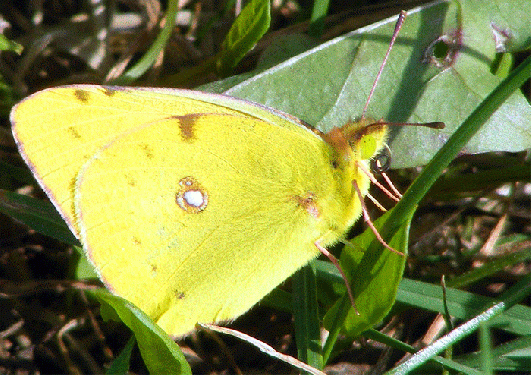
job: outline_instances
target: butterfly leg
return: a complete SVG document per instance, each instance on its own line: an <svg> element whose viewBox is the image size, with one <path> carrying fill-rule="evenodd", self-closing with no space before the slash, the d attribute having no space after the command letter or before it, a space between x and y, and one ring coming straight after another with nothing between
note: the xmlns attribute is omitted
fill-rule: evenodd
<svg viewBox="0 0 531 375"><path fill-rule="evenodd" d="M320 242L316 240L315 245L323 255L325 255L336 267L339 271L344 281L352 305L357 315L359 315L359 313L356 308L352 291L350 285L346 276L336 257L333 255L325 248L318 243Z"/></svg>

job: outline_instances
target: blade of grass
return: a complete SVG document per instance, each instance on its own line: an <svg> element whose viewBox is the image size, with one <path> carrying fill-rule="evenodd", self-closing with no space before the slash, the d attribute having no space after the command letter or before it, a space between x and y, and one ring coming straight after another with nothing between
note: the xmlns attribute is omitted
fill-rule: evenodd
<svg viewBox="0 0 531 375"><path fill-rule="evenodd" d="M330 3L330 0L319 0L314 2L311 17L311 23L308 32L310 36L318 38L322 35L324 28L324 21L327 14Z"/></svg>
<svg viewBox="0 0 531 375"><path fill-rule="evenodd" d="M506 309L506 304L502 302L488 309L483 313L471 320L463 324L428 347L419 351L408 360L394 369L388 372L388 374L396 375L401 374L406 374L420 366L446 348L470 334L477 329L481 323L486 322L501 313Z"/></svg>
<svg viewBox="0 0 531 375"><path fill-rule="evenodd" d="M298 359L317 369L323 369L323 363L322 350L320 342L320 325L318 311L315 272L314 266L310 264L301 269L292 277L293 297L292 303L293 309L296 342L298 353Z"/></svg>
<svg viewBox="0 0 531 375"><path fill-rule="evenodd" d="M417 351L414 347L392 338L376 330L372 329L365 332L363 336L369 339L372 339L379 342L391 347L401 350L405 352L415 353ZM482 373L474 368L454 361L449 359L438 356L435 356L432 360L433 364L436 365L438 364L443 366L448 369L465 374L476 375L481 375Z"/></svg>
<svg viewBox="0 0 531 375"><path fill-rule="evenodd" d="M144 74L153 64L158 57L160 53L165 47L168 40L173 30L176 20L177 12L179 8L179 0L169 0L168 7L165 17L165 25L149 49L135 65L128 70L121 76L111 82L114 85L128 85L130 84Z"/></svg>

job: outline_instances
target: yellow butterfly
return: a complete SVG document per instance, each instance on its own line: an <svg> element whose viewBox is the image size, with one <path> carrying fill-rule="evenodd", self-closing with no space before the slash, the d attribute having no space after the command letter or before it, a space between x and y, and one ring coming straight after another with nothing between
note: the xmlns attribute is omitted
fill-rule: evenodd
<svg viewBox="0 0 531 375"><path fill-rule="evenodd" d="M43 90L23 100L12 111L13 132L21 154L72 231L81 242L104 283L110 290L134 303L151 317L170 335L179 336L191 331L197 322L220 322L233 319L245 312L276 286L320 253L319 247L325 248L341 240L361 214L360 196L367 194L370 183L367 172L369 160L384 146L388 126L378 123L368 126L371 121L350 122L325 134L282 112L240 99L197 91L74 85Z"/></svg>

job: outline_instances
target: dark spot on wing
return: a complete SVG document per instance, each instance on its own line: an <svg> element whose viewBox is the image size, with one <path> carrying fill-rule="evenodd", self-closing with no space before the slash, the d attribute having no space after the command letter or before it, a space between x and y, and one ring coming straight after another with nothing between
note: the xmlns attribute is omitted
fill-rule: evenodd
<svg viewBox="0 0 531 375"><path fill-rule="evenodd" d="M86 102L90 99L89 98L90 95L88 91L79 89L76 89L74 92L75 97L80 101L85 102Z"/></svg>
<svg viewBox="0 0 531 375"><path fill-rule="evenodd" d="M77 139L81 139L82 138L78 131L73 126L69 126L71 127L68 127L68 131L73 137Z"/></svg>
<svg viewBox="0 0 531 375"><path fill-rule="evenodd" d="M136 179L133 177L129 175L126 175L125 177L127 181L127 184L132 187L135 187L136 185Z"/></svg>
<svg viewBox="0 0 531 375"><path fill-rule="evenodd" d="M140 147L144 152L145 156L150 159L151 159L154 157L153 150L148 144L141 144Z"/></svg>
<svg viewBox="0 0 531 375"><path fill-rule="evenodd" d="M103 87L103 92L106 96L110 97L116 94L117 90L115 90L109 87Z"/></svg>
<svg viewBox="0 0 531 375"><path fill-rule="evenodd" d="M195 132L195 123L202 114L191 114L183 116L173 116L172 118L179 120L179 126L181 134L181 138L185 141L192 141L195 137L194 130Z"/></svg>
<svg viewBox="0 0 531 375"><path fill-rule="evenodd" d="M185 298L185 293L183 292L175 291L175 294L176 298L180 300Z"/></svg>

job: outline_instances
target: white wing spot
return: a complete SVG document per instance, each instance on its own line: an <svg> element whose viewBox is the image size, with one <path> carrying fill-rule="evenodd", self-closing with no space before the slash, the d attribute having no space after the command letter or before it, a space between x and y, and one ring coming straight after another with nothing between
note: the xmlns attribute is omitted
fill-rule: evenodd
<svg viewBox="0 0 531 375"><path fill-rule="evenodd" d="M204 210L208 203L208 195L205 189L192 177L188 176L183 178L179 182L179 189L176 195L176 201L180 208L182 208L185 212L190 213L198 213Z"/></svg>
<svg viewBox="0 0 531 375"><path fill-rule="evenodd" d="M191 190L184 193L183 197L187 204L191 206L197 207L201 207L202 206L204 202L203 195L201 191L197 191Z"/></svg>

